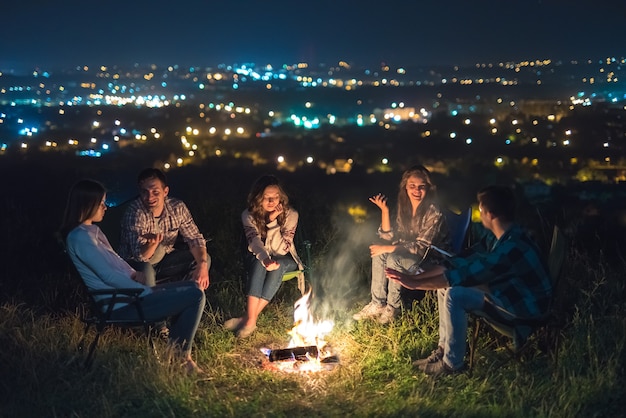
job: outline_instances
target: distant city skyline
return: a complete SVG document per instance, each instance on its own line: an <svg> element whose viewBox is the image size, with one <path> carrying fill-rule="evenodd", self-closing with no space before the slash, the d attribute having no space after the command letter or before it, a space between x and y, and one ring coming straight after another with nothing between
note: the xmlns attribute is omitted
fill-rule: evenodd
<svg viewBox="0 0 626 418"><path fill-rule="evenodd" d="M0 28L0 71L85 65L146 64L169 65L210 65L226 62L251 62L276 65L299 62L334 64L342 59L362 66L375 66L382 62L400 65L469 65L474 63L540 59L599 59L603 57L626 55L626 4L601 0L562 1L558 0L504 1L490 0L474 1L420 2L363 0L359 2L341 0L298 3L280 0L264 3L233 3L200 1L172 2L136 0L125 2L116 0L100 3L71 0L52 2L38 0L3 4L3 24Z"/></svg>

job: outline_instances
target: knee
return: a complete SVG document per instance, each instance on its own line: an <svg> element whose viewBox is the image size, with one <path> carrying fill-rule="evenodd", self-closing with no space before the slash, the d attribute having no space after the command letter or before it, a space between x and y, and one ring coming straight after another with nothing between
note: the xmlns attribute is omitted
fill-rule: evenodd
<svg viewBox="0 0 626 418"><path fill-rule="evenodd" d="M382 253L384 254L375 255L377 256L372 257L372 264L377 265L384 265L388 254Z"/></svg>
<svg viewBox="0 0 626 418"><path fill-rule="evenodd" d="M393 253L391 253L386 256L385 263L386 267L387 267L402 271L402 270L406 270L406 268L403 262L403 257Z"/></svg>
<svg viewBox="0 0 626 418"><path fill-rule="evenodd" d="M197 299L198 303L199 306L201 310L205 308L204 307L206 303L206 296L204 291L198 287L196 287L196 291L195 295Z"/></svg>
<svg viewBox="0 0 626 418"><path fill-rule="evenodd" d="M453 304L459 300L462 296L464 292L462 287L451 287L444 289L439 289L438 292L441 291L445 301L446 305L449 306Z"/></svg>

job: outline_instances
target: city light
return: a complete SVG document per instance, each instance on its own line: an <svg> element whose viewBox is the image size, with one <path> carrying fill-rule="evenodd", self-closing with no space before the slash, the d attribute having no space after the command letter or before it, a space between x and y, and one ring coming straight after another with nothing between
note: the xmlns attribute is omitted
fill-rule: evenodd
<svg viewBox="0 0 626 418"><path fill-rule="evenodd" d="M580 68L579 86L565 98L538 99L504 93L494 98L484 95L455 96L447 90L464 84L478 90L483 84L496 84L500 86L531 85L551 74L562 74L562 68L549 60L476 64L475 74L461 74L461 67L421 73L387 65L363 71L345 62L336 66L316 68L308 63L280 66L245 64L219 66L219 70L194 67L183 70L178 66L125 69L102 66L92 69L84 66L77 81L57 80L49 72L44 81L40 70L30 84L0 85L0 101L7 104L0 117L3 156L10 155L10 148L22 149L22 154L44 149L50 153L70 150L84 156L97 156L87 150L77 150L78 146L97 149L110 154L150 144L167 148L169 154L159 160L180 166L219 156L250 159L256 164L266 164L274 158L260 152L291 140L298 146L277 158L280 168L290 170L314 163L328 172L344 172L365 163L367 171L398 169L405 146L422 159L422 152L444 146L461 153L458 146L489 157L497 165L529 165L546 148L579 152L578 161L585 161L584 154L602 148L615 167L625 128L619 112L626 110L626 94L614 85L622 78L624 59L600 63L591 69ZM594 132L603 132L597 139L576 117L576 112L593 111L597 108L605 109ZM312 153L329 148L326 144L341 144L338 153L358 149L356 163L347 164L345 159ZM281 102L276 92L301 91L301 97ZM417 94L419 85L434 88L432 96ZM44 116L23 109L53 109ZM334 90L339 96L316 93L321 88ZM137 114L127 118L119 109L124 107ZM505 157L523 148L520 159ZM363 87L384 87L384 93L374 92ZM143 111L155 109L154 116L144 117ZM230 95L234 86L245 95ZM477 74L486 69L497 74ZM375 156L380 152L387 153L384 159ZM542 155L542 168L549 166ZM179 149L170 149L173 140ZM544 81L539 88L549 88Z"/></svg>

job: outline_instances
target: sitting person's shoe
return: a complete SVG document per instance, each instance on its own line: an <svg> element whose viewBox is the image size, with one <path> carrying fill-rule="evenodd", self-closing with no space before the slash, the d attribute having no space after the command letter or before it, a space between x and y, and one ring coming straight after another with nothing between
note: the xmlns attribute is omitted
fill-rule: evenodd
<svg viewBox="0 0 626 418"><path fill-rule="evenodd" d="M385 308L384 306L376 304L375 302L371 302L365 306L362 310L352 316L354 320L359 321L366 319L374 318L378 318L383 312Z"/></svg>
<svg viewBox="0 0 626 418"><path fill-rule="evenodd" d="M198 366L192 359L188 359L183 362L182 366L187 374L191 375L196 374L196 375L205 374L205 371Z"/></svg>
<svg viewBox="0 0 626 418"><path fill-rule="evenodd" d="M166 342L170 341L169 340L169 334L170 332L168 327L167 326L163 326L158 332L158 338L163 341Z"/></svg>
<svg viewBox="0 0 626 418"><path fill-rule="evenodd" d="M435 377L454 374L461 372L463 368L455 369L452 368L446 364L443 359L437 361L432 363L427 363L422 369L426 374Z"/></svg>
<svg viewBox="0 0 626 418"><path fill-rule="evenodd" d="M440 345L437 349L433 350L429 356L425 358L415 360L412 363L413 366L423 370L424 367L428 364L437 362L442 359L444 355L444 349Z"/></svg>
<svg viewBox="0 0 626 418"><path fill-rule="evenodd" d="M394 320L398 315L400 311L400 309L392 307L393 306L387 305L386 305L380 316L378 318L378 322L381 324L387 324L393 322Z"/></svg>
<svg viewBox="0 0 626 418"><path fill-rule="evenodd" d="M242 326L242 318L232 318L224 322L224 328L230 331L235 331L239 330Z"/></svg>
<svg viewBox="0 0 626 418"><path fill-rule="evenodd" d="M238 329L235 335L239 338L246 338L250 336L256 329L256 325L252 325L248 326L244 326Z"/></svg>

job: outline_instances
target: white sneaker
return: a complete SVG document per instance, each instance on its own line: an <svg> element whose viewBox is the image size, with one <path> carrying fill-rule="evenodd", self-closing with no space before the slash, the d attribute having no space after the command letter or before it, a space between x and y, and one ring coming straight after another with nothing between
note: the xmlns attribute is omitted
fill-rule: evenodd
<svg viewBox="0 0 626 418"><path fill-rule="evenodd" d="M378 322L381 324L387 324L391 322L398 316L400 309L392 307L393 306L387 305L386 305L383 311L379 317L378 318Z"/></svg>
<svg viewBox="0 0 626 418"><path fill-rule="evenodd" d="M365 319L376 318L380 316L383 312L385 308L384 306L376 304L375 302L371 302L365 306L362 310L352 316L354 320L359 321Z"/></svg>

